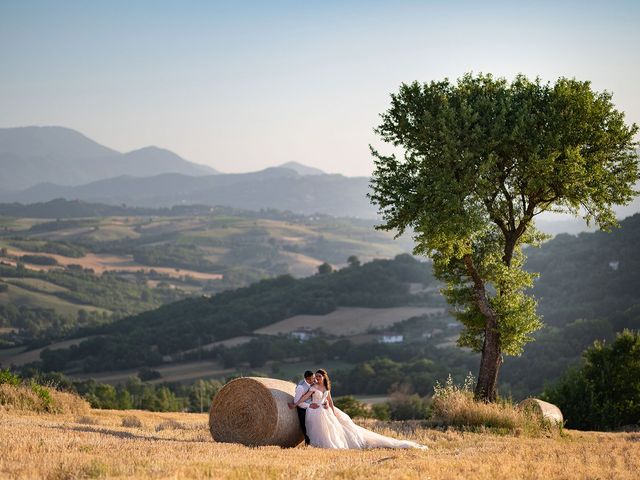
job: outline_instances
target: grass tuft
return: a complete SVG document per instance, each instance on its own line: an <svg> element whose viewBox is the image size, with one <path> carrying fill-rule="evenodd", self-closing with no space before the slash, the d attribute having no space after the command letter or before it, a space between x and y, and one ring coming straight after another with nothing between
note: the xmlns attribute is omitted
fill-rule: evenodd
<svg viewBox="0 0 640 480"><path fill-rule="evenodd" d="M508 400L503 399L495 403L487 403L475 400L471 387L475 380L470 373L462 387L454 384L450 375L444 386L436 382L435 391L431 405L433 421L440 425L452 427L464 430L528 436L532 437L562 434L561 429L542 418L529 409L518 409Z"/></svg>
<svg viewBox="0 0 640 480"><path fill-rule="evenodd" d="M99 421L95 418L87 415L83 415L76 418L76 423L88 425L98 425Z"/></svg>
<svg viewBox="0 0 640 480"><path fill-rule="evenodd" d="M124 416L121 423L122 427L131 428L142 428L143 424L139 418L133 415Z"/></svg>
<svg viewBox="0 0 640 480"><path fill-rule="evenodd" d="M187 426L173 419L169 419L164 421L157 425L156 425L155 429L157 432L165 430L181 430L190 429Z"/></svg>

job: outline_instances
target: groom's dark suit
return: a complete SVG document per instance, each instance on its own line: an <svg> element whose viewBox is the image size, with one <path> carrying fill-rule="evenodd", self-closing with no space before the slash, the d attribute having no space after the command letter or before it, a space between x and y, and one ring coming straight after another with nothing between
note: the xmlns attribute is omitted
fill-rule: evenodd
<svg viewBox="0 0 640 480"><path fill-rule="evenodd" d="M312 400L308 399L300 405L302 406L296 406L301 428L304 435L305 443L307 445L309 445L310 441L307 435L306 430L305 417L306 419L306 410L309 406ZM307 393L311 386L305 380L300 381L295 390L294 403L297 403L302 396Z"/></svg>

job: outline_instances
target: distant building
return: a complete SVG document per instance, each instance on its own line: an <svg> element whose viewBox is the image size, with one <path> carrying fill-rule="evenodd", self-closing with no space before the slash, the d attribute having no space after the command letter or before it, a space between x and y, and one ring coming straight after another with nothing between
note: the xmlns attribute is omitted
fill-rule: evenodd
<svg viewBox="0 0 640 480"><path fill-rule="evenodd" d="M316 333L312 330L308 328L301 328L290 332L289 336L298 340L302 342L307 341L316 336Z"/></svg>
<svg viewBox="0 0 640 480"><path fill-rule="evenodd" d="M395 334L383 334L378 340L379 343L383 343L387 344L394 343L401 343L405 340L403 335Z"/></svg>

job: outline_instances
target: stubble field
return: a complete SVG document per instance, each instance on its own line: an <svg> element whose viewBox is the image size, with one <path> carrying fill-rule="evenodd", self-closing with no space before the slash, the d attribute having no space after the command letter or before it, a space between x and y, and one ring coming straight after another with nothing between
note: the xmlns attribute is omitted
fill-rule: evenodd
<svg viewBox="0 0 640 480"><path fill-rule="evenodd" d="M172 478L291 479L322 478L356 479L360 478L433 479L471 478L476 479L523 479L546 478L582 479L633 479L640 470L640 433L604 433L569 431L564 436L552 438L530 438L429 429L407 424L366 424L382 433L415 440L430 446L428 451L407 450L330 451L307 447L284 449L276 447L249 448L239 445L213 442L207 430L207 414L166 413L93 410L84 415L41 415L0 412L0 478Z"/></svg>

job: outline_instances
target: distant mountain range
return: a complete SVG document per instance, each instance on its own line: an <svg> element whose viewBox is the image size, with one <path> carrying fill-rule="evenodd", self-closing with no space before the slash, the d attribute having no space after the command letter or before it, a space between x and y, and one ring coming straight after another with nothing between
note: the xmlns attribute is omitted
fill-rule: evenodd
<svg viewBox="0 0 640 480"><path fill-rule="evenodd" d="M375 217L375 209L369 203L366 197L369 179L365 177L350 178L339 175L301 175L291 169L275 167L252 173L215 175L199 177L176 174L165 174L141 178L124 176L98 181L75 187L66 187L48 183L35 186L21 192L0 196L0 201L29 203L46 201L57 198L75 199L108 204L123 204L141 207L169 207L175 205L199 204L229 206L248 210L275 209L307 214L320 213L337 216L348 216L366 218Z"/></svg>
<svg viewBox="0 0 640 480"><path fill-rule="evenodd" d="M147 147L125 153L121 153L97 143L78 132L67 128L57 127L0 128L0 191L15 192L43 183L50 183L68 186L79 185L102 179L124 175L143 177L165 173L177 173L187 175L209 175L217 173L215 169L190 162L167 150L155 147Z"/></svg>
<svg viewBox="0 0 640 480"><path fill-rule="evenodd" d="M349 177L327 174L321 170L293 162L255 172L236 174L222 174L211 168L186 161L172 152L154 147L149 147L124 154L100 145L74 130L58 127L25 127L0 130L0 201L30 203L62 198L110 204L124 204L142 207L166 207L189 204L221 205L244 209L257 210L270 208L307 214L320 213L332 215L375 218L375 210L366 198L369 179L365 177Z"/></svg>
<svg viewBox="0 0 640 480"><path fill-rule="evenodd" d="M155 147L148 147L126 153L121 153L97 143L76 131L60 127L22 127L0 129L0 202L19 202L23 203L46 202L57 198L142 207L170 207L176 205L200 204L253 210L276 209L302 214L318 213L344 217L377 218L377 212L366 196L369 190L369 178L327 174L321 170L295 162L291 162L256 172L233 174L223 174L209 167L190 162L169 151ZM539 228L549 233L577 233L588 229L584 222L576 219L547 216L538 220ZM615 209L621 219L640 210L640 202L637 197L629 206Z"/></svg>

